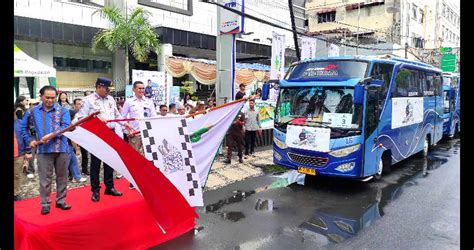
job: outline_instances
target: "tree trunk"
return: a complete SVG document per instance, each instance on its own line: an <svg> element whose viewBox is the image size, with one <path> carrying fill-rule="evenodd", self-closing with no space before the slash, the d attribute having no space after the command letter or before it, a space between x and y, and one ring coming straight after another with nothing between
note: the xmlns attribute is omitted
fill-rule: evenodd
<svg viewBox="0 0 474 250"><path fill-rule="evenodd" d="M125 51L125 79L123 87L123 91L124 90L126 89L126 85L128 85L130 81L129 78L129 55L128 46L126 46Z"/></svg>

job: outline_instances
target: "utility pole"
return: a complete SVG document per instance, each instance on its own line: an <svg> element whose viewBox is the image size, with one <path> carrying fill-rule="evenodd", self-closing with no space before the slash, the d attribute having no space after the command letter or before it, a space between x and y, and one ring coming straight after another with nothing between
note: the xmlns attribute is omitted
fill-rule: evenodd
<svg viewBox="0 0 474 250"><path fill-rule="evenodd" d="M405 59L408 59L407 55L408 49L408 42L406 42L405 45Z"/></svg>
<svg viewBox="0 0 474 250"><path fill-rule="evenodd" d="M356 42L357 40L356 54L359 55L358 51L359 45L359 34L360 18L360 3L358 3L358 22L357 27Z"/></svg>
<svg viewBox="0 0 474 250"><path fill-rule="evenodd" d="M298 38L297 33L294 16L292 0L288 0L288 5L289 5L291 24L292 24L293 36L295 45L296 55L299 62L301 60L301 56L298 43Z"/></svg>

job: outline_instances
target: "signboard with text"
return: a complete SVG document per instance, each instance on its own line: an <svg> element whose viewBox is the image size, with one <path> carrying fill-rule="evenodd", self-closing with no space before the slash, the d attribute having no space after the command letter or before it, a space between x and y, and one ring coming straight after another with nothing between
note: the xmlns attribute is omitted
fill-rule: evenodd
<svg viewBox="0 0 474 250"><path fill-rule="evenodd" d="M223 8L219 8L220 14L220 34L233 34L240 33L244 32L244 16L230 11ZM230 8L240 12L244 12L244 0L223 0L219 3L228 8Z"/></svg>

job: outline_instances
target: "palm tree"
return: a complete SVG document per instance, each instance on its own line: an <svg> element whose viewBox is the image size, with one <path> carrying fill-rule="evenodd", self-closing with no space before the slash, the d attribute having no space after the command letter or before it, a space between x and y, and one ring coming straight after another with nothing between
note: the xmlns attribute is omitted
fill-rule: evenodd
<svg viewBox="0 0 474 250"><path fill-rule="evenodd" d="M148 58L150 51L154 50L158 56L159 52L159 41L148 20L151 13L141 8L137 8L132 10L130 15L121 13L121 12L118 8L106 6L94 12L102 15L110 22L111 26L110 28L102 30L95 35L92 42L92 50L95 52L97 48L104 47L113 53L121 49L125 49L125 82L123 88L129 81L129 62L128 53L131 52L134 58L140 62L145 62Z"/></svg>

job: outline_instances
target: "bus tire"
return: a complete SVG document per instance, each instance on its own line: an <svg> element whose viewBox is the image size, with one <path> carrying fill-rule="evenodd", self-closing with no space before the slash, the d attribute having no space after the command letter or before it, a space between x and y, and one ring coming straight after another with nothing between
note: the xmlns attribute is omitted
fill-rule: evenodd
<svg viewBox="0 0 474 250"><path fill-rule="evenodd" d="M384 152L379 162L377 171L374 176L374 181L379 181L382 177L382 175L390 172L391 168L389 160L389 154L386 152Z"/></svg>
<svg viewBox="0 0 474 250"><path fill-rule="evenodd" d="M429 141L429 136L428 134L425 138L424 142L423 146L424 145L422 150L418 153L418 158L425 158L428 154L430 148Z"/></svg>

